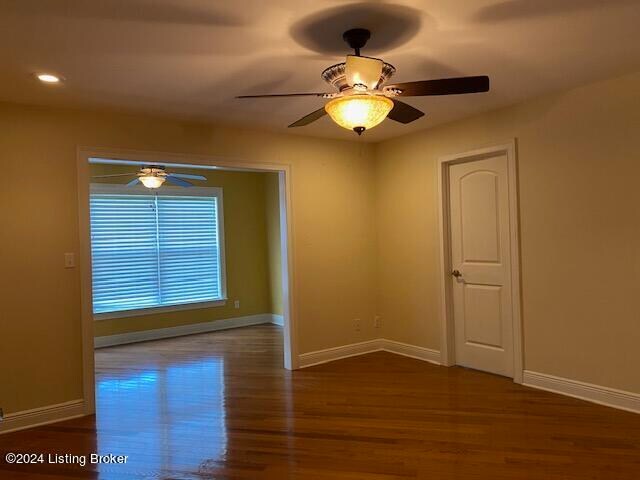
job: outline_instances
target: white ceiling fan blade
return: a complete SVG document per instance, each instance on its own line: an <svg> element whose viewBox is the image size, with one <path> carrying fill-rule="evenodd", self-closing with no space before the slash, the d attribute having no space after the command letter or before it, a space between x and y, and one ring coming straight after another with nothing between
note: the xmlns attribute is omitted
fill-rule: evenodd
<svg viewBox="0 0 640 480"><path fill-rule="evenodd" d="M347 83L351 86L353 86L357 84L366 85L368 89L375 89L380 80L383 66L383 61L379 59L369 57L350 55L348 55L346 59L346 64L345 71Z"/></svg>
<svg viewBox="0 0 640 480"><path fill-rule="evenodd" d="M137 174L137 172L133 172L134 173L109 174L103 175L97 175L91 177L93 178L107 178L125 176L133 176Z"/></svg>
<svg viewBox="0 0 640 480"><path fill-rule="evenodd" d="M191 187L195 186L192 183L172 175L168 175L166 178L168 182L183 187Z"/></svg>
<svg viewBox="0 0 640 480"><path fill-rule="evenodd" d="M201 175L188 174L180 173L168 173L168 176L172 176L174 177L187 179L200 180L206 180L206 177Z"/></svg>

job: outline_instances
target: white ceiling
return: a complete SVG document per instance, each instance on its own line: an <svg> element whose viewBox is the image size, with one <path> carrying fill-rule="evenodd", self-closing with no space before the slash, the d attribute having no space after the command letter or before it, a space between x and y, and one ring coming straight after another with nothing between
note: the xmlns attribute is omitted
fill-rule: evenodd
<svg viewBox="0 0 640 480"><path fill-rule="evenodd" d="M113 109L164 114L285 131L286 125L322 105L322 98L235 100L234 95L264 93L324 91L328 88L319 75L325 67L341 61L349 51L339 35L349 27L368 27L374 36L363 54L377 55L397 67L396 82L452 76L488 74L492 81L491 93L461 96L409 98L405 101L427 112L427 116L405 127L389 120L363 135L363 141L378 141L549 92L640 69L640 0L442 0L351 3L330 1L270 0L0 0L0 100L24 103ZM339 128L326 117L312 125L288 131L307 135L354 139L354 133ZM30 75L37 71L57 72L68 79L63 86L45 86Z"/></svg>

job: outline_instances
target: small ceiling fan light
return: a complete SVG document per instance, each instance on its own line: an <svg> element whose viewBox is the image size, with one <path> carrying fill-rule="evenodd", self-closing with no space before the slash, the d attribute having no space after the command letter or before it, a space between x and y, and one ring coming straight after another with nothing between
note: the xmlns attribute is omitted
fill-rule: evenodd
<svg viewBox="0 0 640 480"><path fill-rule="evenodd" d="M163 176L159 176L152 174L147 175L143 175L138 178L146 188L153 189L158 188L165 182L165 178Z"/></svg>
<svg viewBox="0 0 640 480"><path fill-rule="evenodd" d="M330 101L325 105L325 109L333 121L340 126L346 129L356 131L360 130L359 134L366 129L370 129L381 123L387 116L394 106L393 101L381 95L353 95L337 98Z"/></svg>

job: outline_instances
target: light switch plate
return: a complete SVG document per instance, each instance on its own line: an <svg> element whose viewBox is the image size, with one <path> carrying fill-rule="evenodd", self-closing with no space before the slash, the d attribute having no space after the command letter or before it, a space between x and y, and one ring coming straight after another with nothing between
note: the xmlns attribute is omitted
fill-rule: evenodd
<svg viewBox="0 0 640 480"><path fill-rule="evenodd" d="M65 268L73 268L76 266L75 261L75 254L73 253L65 253L64 256L64 264Z"/></svg>

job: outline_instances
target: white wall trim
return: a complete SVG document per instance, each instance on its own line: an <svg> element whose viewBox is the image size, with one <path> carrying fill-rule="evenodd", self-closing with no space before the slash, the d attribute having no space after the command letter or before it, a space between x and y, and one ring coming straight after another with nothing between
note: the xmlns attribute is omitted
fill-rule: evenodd
<svg viewBox="0 0 640 480"><path fill-rule="evenodd" d="M382 350L404 356L429 362L433 364L440 365L441 356L441 352L437 350L417 346L409 344L386 339L382 339L381 342Z"/></svg>
<svg viewBox="0 0 640 480"><path fill-rule="evenodd" d="M299 356L299 367L304 368L316 365L330 362L350 357L357 356L382 350L381 339L376 339L367 341L356 343L305 353Z"/></svg>
<svg viewBox="0 0 640 480"><path fill-rule="evenodd" d="M271 314L271 323L272 323L279 326L284 327L284 317L283 315Z"/></svg>
<svg viewBox="0 0 640 480"><path fill-rule="evenodd" d="M106 336L95 337L94 342L95 348L99 348L132 343L154 340L215 331L260 324L273 323L272 314L255 314L257 315L244 316L199 323L150 330L146 330Z"/></svg>
<svg viewBox="0 0 640 480"><path fill-rule="evenodd" d="M38 426L75 418L86 415L84 401L81 399L71 401L53 405L7 414L0 423L0 432L1 434Z"/></svg>
<svg viewBox="0 0 640 480"><path fill-rule="evenodd" d="M522 385L572 397L611 407L636 413L640 413L640 394L587 383L575 380L524 370ZM299 356L299 362L300 368L304 368L379 351L384 351L428 362L437 365L441 365L441 351L381 338L373 340L345 345L306 353Z"/></svg>
<svg viewBox="0 0 640 480"><path fill-rule="evenodd" d="M636 413L640 413L640 394L611 388L556 376L525 370L523 377L523 385L560 394L569 396L599 404Z"/></svg>
<svg viewBox="0 0 640 480"><path fill-rule="evenodd" d="M335 347L311 352L300 355L299 366L303 368L351 357L381 351L385 351L396 354L421 360L436 364L440 364L440 352L426 348L412 345L382 338Z"/></svg>

